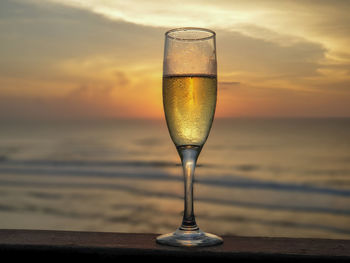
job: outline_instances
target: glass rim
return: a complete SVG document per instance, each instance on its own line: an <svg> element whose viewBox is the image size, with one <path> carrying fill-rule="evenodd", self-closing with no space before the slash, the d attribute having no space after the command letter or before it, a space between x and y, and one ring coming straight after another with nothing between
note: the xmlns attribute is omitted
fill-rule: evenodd
<svg viewBox="0 0 350 263"><path fill-rule="evenodd" d="M165 33L165 36L172 39L183 41L196 41L207 40L215 37L216 35L217 34L213 31L209 29L196 27L182 27L180 28L176 28L169 30ZM193 38L189 38L175 37L170 35L171 33L176 32L181 32L181 31L185 32L187 31L191 31L198 32L200 31L204 32L212 34L211 35L204 37Z"/></svg>

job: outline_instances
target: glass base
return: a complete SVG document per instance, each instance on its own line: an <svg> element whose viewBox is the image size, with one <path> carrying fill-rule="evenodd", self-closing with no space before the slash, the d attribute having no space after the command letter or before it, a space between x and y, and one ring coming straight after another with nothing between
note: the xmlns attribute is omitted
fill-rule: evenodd
<svg viewBox="0 0 350 263"><path fill-rule="evenodd" d="M163 245L176 246L194 247L199 246L211 246L218 245L223 243L223 239L221 237L211 234L203 232L199 229L193 230L183 230L179 228L175 232L159 236L156 238L156 242Z"/></svg>

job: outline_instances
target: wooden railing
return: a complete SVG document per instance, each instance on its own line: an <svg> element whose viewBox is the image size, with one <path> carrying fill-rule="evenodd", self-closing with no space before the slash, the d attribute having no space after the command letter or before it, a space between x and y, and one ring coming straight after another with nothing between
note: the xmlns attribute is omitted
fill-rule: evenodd
<svg viewBox="0 0 350 263"><path fill-rule="evenodd" d="M57 260L63 262L69 260L94 260L94 262L108 261L119 262L127 262L132 259L141 260L164 261L173 260L197 262L204 259L217 261L248 262L246 261L290 262L350 262L350 240L295 238L240 237L232 236L224 236L224 244L219 246L198 248L180 248L163 246L155 243L156 234L142 234L120 233L61 231L31 230L0 230L0 258L7 258L13 260L20 259L50 262Z"/></svg>

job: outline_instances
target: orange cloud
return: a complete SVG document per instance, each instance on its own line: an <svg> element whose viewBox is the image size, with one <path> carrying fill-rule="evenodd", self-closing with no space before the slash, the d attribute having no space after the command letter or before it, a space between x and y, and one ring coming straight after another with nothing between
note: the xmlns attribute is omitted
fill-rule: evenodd
<svg viewBox="0 0 350 263"><path fill-rule="evenodd" d="M230 1L215 1L215 9L210 2L200 6L204 13L203 19L195 20L190 16L174 12L160 2L152 1L148 7L112 1L85 1L91 6L81 6L77 0L73 7L65 0L66 5L52 3L10 1L4 0L1 4L0 40L2 47L0 51L0 118L163 118L161 85L164 33L169 27L180 25L170 21L199 21L204 26L209 26L208 21L212 21L214 29L217 33L218 73L219 85L216 117L251 116L350 116L350 57L348 32L341 22L347 21L342 4L337 1L330 7L334 12L333 16L326 12L328 4L323 1L316 6L311 3L304 4L305 13L298 13L299 17L307 16L310 20L299 20L288 15L291 7L300 8L297 2L288 2L287 7L271 0L259 11L255 5L239 2L234 10ZM115 6L122 5L117 16L105 13L104 5L111 5L111 11L115 11ZM325 28L318 13L313 12L315 7L336 31ZM167 10L166 17L155 10ZM227 14L232 20L222 19L222 14ZM189 5L198 5L197 1L190 1Z"/></svg>

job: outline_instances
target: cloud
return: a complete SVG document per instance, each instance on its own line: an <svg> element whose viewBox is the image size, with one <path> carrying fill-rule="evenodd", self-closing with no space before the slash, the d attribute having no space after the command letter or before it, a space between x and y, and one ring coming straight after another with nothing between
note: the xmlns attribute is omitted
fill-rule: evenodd
<svg viewBox="0 0 350 263"><path fill-rule="evenodd" d="M5 1L1 1L0 26L2 47L0 51L2 67L14 69L11 64L28 69L31 63L36 60L35 67L45 68L48 64L56 62L59 57L63 60L90 57L106 56L118 60L120 64L126 65L147 59L151 59L161 53L163 36L163 30L117 21L112 22L98 15L79 9L48 3L28 1Z"/></svg>
<svg viewBox="0 0 350 263"><path fill-rule="evenodd" d="M57 96L30 95L32 96L10 95L0 96L0 119L11 119L15 120L36 119L85 119L108 118L125 118L126 116L145 117L141 112L135 113L134 108L128 103L129 99L127 93L125 92L126 86L114 85L116 86L104 85L96 86L96 84L83 83L78 86L66 94Z"/></svg>
<svg viewBox="0 0 350 263"><path fill-rule="evenodd" d="M195 0L187 1L163 1L151 0L146 2L141 0L128 1L118 0L109 1L89 0L82 1L76 0L46 0L49 2L54 2L73 7L84 9L106 17L112 20L124 21L141 25L160 27L189 26L194 25L206 27L211 27L222 30L237 30L236 26L240 24L254 25L263 28L280 33L298 36L310 40L310 37L315 37L319 31L323 35L325 31L330 33L334 36L347 37L343 34L350 31L348 25L350 19L348 15L349 7L348 2L343 0L327 1L318 1L317 2L299 0L295 1L291 0L281 2L277 0L259 1L230 1L226 0L212 1ZM256 32L255 37L259 37L260 32Z"/></svg>
<svg viewBox="0 0 350 263"><path fill-rule="evenodd" d="M158 1L141 2L137 1L71 1L3 0L0 4L0 46L0 118L51 116L57 118L66 117L94 117L162 116L161 80L164 33L168 28L187 25L212 27L217 33L217 46L219 87L218 116L234 116L245 113L254 114L279 115L302 115L302 109L305 115L343 115L350 112L349 104L344 98L350 97L350 58L349 45L344 45L349 40L348 28L344 23L348 20L344 3L336 0L332 6L323 0L316 5L311 2L277 1L264 1L264 5L249 1L214 1L187 1L185 6L181 1L164 2Z"/></svg>
<svg viewBox="0 0 350 263"><path fill-rule="evenodd" d="M230 86L235 86L240 85L240 82L230 81L221 81L217 84L219 85Z"/></svg>
<svg viewBox="0 0 350 263"><path fill-rule="evenodd" d="M284 50L288 51L290 55L284 63L272 63L268 65L279 67L286 72L292 67L292 71L298 74L317 74L317 69L311 69L315 64L315 57L309 60L311 55L318 56L317 59L322 59L324 64L328 64L335 60L342 63L350 54L349 48L350 44L350 7L348 2L343 0L327 1L322 0L317 2L300 0L294 1L290 0L281 2L276 0L260 1L234 1L220 0L215 2L194 0L188 1L161 1L153 0L145 2L140 0L126 2L121 0L108 1L88 0L84 1L72 0L47 0L51 2L58 2L65 5L86 10L103 16L113 21L123 21L143 26L168 28L186 26L208 27L225 35L237 33L252 39L262 40L262 42L257 41L252 47L248 45L242 55L256 51L256 56L267 61L276 59L281 62L286 54ZM276 53L265 52L264 48L270 45L276 47ZM293 46L292 50L282 48ZM236 50L232 49L229 53L233 54ZM242 63L243 67L248 63ZM290 60L295 58L294 63ZM255 65L250 63L250 67ZM260 42L262 46L257 45Z"/></svg>
<svg viewBox="0 0 350 263"><path fill-rule="evenodd" d="M1 45L0 54L0 94L18 93L22 89L21 93L34 95L38 92L42 95L63 95L83 83L92 83L98 86L102 83L110 85L126 85L129 80L127 74L138 74L142 77L141 71L147 72L147 68L152 69L161 68L163 30L155 29L118 21L112 22L98 15L82 10L55 4L31 1L9 1L3 0L0 5L0 29L1 33L0 38Z"/></svg>
<svg viewBox="0 0 350 263"><path fill-rule="evenodd" d="M241 84L231 89L223 90L219 85L217 111L217 116L226 117L276 117L280 118L287 117L349 117L349 103L348 105L349 96L340 95L333 92L314 92L312 89L306 90L280 89L279 86L274 86L258 83L256 84Z"/></svg>
<svg viewBox="0 0 350 263"><path fill-rule="evenodd" d="M218 88L219 90L223 90L225 91L230 89L231 88L239 86L241 83L237 81L219 81L218 84Z"/></svg>
<svg viewBox="0 0 350 263"><path fill-rule="evenodd" d="M219 62L222 62L221 66L228 72L228 68L236 70L252 72L256 73L261 72L268 72L269 74L278 73L278 75L303 76L310 74L317 74L317 69L320 63L325 57L326 50L322 45L306 41L291 42L289 45L282 46L277 43L254 38L235 32L228 32L218 31L218 56Z"/></svg>

